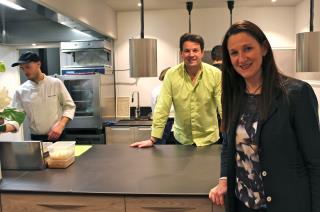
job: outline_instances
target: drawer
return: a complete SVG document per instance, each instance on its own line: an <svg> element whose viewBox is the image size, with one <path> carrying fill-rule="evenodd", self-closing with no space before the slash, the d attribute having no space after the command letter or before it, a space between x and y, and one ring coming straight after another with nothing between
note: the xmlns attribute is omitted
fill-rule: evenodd
<svg viewBox="0 0 320 212"><path fill-rule="evenodd" d="M126 212L183 212L212 212L212 204L210 200L206 198L184 197L126 197Z"/></svg>
<svg viewBox="0 0 320 212"><path fill-rule="evenodd" d="M128 145L134 142L134 128L132 127L120 127L116 126L114 127L106 127L105 129L106 137L106 143L109 144L124 144Z"/></svg>
<svg viewBox="0 0 320 212"><path fill-rule="evenodd" d="M69 212L73 211L82 212L125 212L124 197L104 196L82 195L55 195L33 194L1 194L1 198L2 212L53 212L64 211Z"/></svg>
<svg viewBox="0 0 320 212"><path fill-rule="evenodd" d="M135 133L134 142L136 142L150 139L151 135L151 127L135 127Z"/></svg>

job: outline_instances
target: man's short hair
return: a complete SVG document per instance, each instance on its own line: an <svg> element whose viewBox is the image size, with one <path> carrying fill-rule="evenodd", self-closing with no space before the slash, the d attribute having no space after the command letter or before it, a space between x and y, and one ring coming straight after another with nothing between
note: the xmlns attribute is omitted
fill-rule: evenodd
<svg viewBox="0 0 320 212"><path fill-rule="evenodd" d="M222 60L222 47L221 45L217 45L213 47L211 53L211 57L213 61L218 61Z"/></svg>
<svg viewBox="0 0 320 212"><path fill-rule="evenodd" d="M164 69L163 69L160 74L159 76L159 80L162 81L163 81L167 71L172 67L168 67Z"/></svg>
<svg viewBox="0 0 320 212"><path fill-rule="evenodd" d="M205 50L204 49L204 42L203 38L199 35L188 33L183 34L180 38L180 49L181 53L183 50L183 46L184 42L189 41L197 43L200 45L201 51Z"/></svg>

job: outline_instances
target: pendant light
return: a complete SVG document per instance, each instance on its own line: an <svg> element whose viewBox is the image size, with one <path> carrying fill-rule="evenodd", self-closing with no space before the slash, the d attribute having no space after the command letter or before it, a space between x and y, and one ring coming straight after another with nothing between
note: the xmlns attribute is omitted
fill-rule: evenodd
<svg viewBox="0 0 320 212"><path fill-rule="evenodd" d="M193 6L193 2L192 1L188 1L187 3L186 1L186 7L188 12L189 18L189 33L191 33L191 13Z"/></svg>
<svg viewBox="0 0 320 212"><path fill-rule="evenodd" d="M296 53L296 71L299 72L320 72L320 33L319 31L313 32L314 7L314 0L310 0L310 24L309 28L310 32L308 32L298 33L296 37L297 44Z"/></svg>
<svg viewBox="0 0 320 212"><path fill-rule="evenodd" d="M157 40L149 38L144 38L144 1L140 0L141 4L141 30L140 39L129 39L129 47L130 69L130 76L135 78L140 77L157 77Z"/></svg>
<svg viewBox="0 0 320 212"><path fill-rule="evenodd" d="M234 0L227 0L227 3L230 14L230 26L231 26L233 21L232 20L232 11L234 7Z"/></svg>

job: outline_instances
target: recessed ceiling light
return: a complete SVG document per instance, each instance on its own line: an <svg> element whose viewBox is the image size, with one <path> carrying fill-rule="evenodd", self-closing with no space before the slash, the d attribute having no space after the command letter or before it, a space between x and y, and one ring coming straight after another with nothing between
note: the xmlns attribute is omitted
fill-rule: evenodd
<svg viewBox="0 0 320 212"><path fill-rule="evenodd" d="M24 10L26 9L16 4L15 3L8 0L0 0L0 4L1 4L5 6L9 7L16 10Z"/></svg>
<svg viewBox="0 0 320 212"><path fill-rule="evenodd" d="M32 46L36 46L37 44L36 43L32 43Z"/></svg>
<svg viewBox="0 0 320 212"><path fill-rule="evenodd" d="M136 4L139 6L137 7L141 7L141 3Z"/></svg>
<svg viewBox="0 0 320 212"><path fill-rule="evenodd" d="M278 1L276 0L271 0L272 3L273 1L273 3Z"/></svg>

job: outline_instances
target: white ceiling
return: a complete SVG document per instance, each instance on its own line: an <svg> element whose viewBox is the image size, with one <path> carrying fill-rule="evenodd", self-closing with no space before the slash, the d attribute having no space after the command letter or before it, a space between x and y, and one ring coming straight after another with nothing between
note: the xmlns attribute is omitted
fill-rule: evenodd
<svg viewBox="0 0 320 212"><path fill-rule="evenodd" d="M144 0L144 10L156 10L177 9L186 9L186 2L192 0ZM235 7L246 7L269 6L294 6L303 1L304 0L277 0L277 2L273 3L269 0L235 0ZM141 0L104 0L107 5L108 5L116 11L130 11L139 10L137 5ZM193 0L193 8L204 8L223 7L227 7L226 0Z"/></svg>

